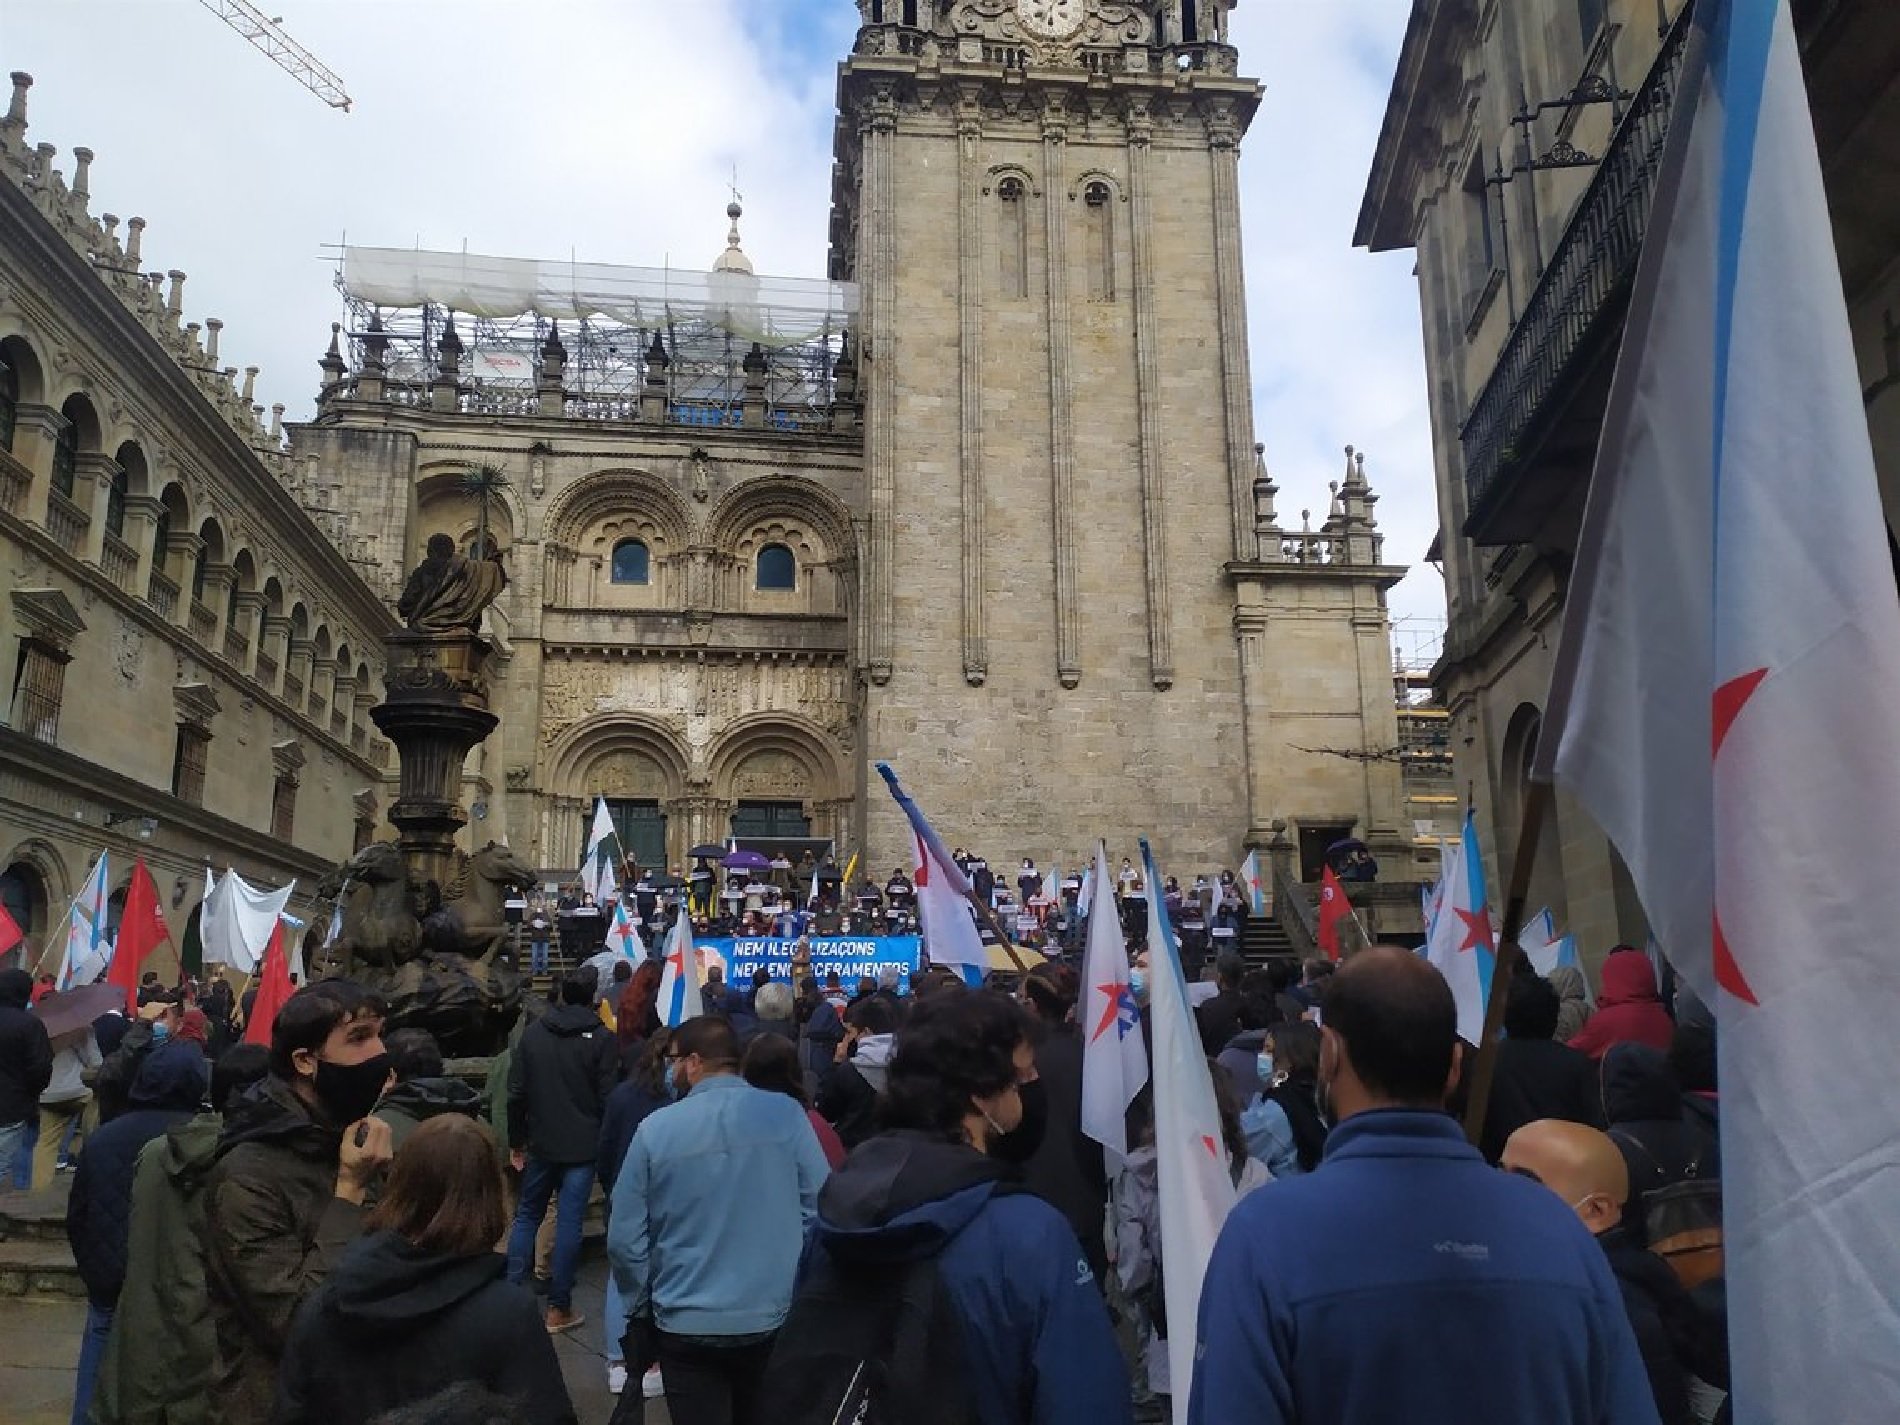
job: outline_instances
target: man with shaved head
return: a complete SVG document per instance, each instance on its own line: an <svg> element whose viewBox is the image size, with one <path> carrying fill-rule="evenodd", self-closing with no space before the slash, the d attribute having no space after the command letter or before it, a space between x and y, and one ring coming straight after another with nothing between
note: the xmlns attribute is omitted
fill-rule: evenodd
<svg viewBox="0 0 1900 1425"><path fill-rule="evenodd" d="M1688 1376L1692 1372L1726 1388L1727 1366L1719 1326L1710 1326L1668 1264L1633 1241L1622 1219L1622 1205L1629 1196L1629 1176L1624 1156L1608 1135L1592 1127L1548 1118L1519 1127L1506 1142L1499 1165L1508 1172L1542 1184L1571 1208L1600 1244L1617 1282L1647 1373L1659 1416L1665 1425L1685 1425L1694 1419Z"/></svg>
<svg viewBox="0 0 1900 1425"><path fill-rule="evenodd" d="M1532 1182L1491 1169L1443 1109L1461 1070L1453 995L1438 970L1409 951L1380 946L1351 957L1332 978L1324 1006L1319 1075L1320 1108L1334 1124L1318 1169L1248 1195L1230 1213L1207 1267L1188 1420L1197 1425L1399 1425L1403 1422L1536 1422L1540 1425L1655 1425L1658 1419L1637 1347L1606 1258L1571 1211Z"/></svg>

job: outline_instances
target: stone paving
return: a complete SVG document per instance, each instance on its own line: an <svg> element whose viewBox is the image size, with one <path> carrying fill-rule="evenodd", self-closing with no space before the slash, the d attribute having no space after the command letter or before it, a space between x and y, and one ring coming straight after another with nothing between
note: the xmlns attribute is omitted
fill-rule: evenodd
<svg viewBox="0 0 1900 1425"><path fill-rule="evenodd" d="M84 1301L49 1297L0 1297L0 1425L66 1425L72 1407L74 1372L85 1313ZM615 1400L607 1391L599 1327L607 1263L597 1244L590 1244L575 1301L588 1318L586 1325L557 1339L557 1351L581 1425L607 1425ZM669 1425L663 1401L647 1401L643 1425ZM637 1378L629 1386L638 1391Z"/></svg>

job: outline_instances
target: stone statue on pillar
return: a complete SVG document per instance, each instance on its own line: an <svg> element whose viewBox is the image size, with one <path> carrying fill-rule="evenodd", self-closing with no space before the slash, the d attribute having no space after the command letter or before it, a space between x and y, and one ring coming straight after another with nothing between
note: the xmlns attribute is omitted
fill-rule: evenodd
<svg viewBox="0 0 1900 1425"><path fill-rule="evenodd" d="M497 599L509 581L498 548L490 547L479 560L459 554L450 535L439 533L429 537L425 559L410 575L398 604L398 613L412 633L479 632L482 612Z"/></svg>

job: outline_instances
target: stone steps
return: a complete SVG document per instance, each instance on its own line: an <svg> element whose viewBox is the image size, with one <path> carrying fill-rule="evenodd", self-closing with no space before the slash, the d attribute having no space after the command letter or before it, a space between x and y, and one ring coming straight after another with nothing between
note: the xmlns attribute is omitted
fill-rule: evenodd
<svg viewBox="0 0 1900 1425"><path fill-rule="evenodd" d="M0 1192L0 1298L85 1298L85 1289L66 1238L65 1211L71 1175L60 1175L52 1187L43 1193Z"/></svg>

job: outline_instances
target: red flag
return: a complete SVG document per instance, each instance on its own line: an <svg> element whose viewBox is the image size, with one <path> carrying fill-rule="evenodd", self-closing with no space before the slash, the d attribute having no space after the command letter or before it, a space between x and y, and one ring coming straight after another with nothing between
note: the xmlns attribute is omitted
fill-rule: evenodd
<svg viewBox="0 0 1900 1425"><path fill-rule="evenodd" d="M258 988L246 1026L243 1043L270 1046L272 1028L278 1012L294 991L290 982L287 957L283 941L283 923L280 919L273 928L260 968Z"/></svg>
<svg viewBox="0 0 1900 1425"><path fill-rule="evenodd" d="M0 954L4 954L25 939L23 930L5 909L3 905L0 905Z"/></svg>
<svg viewBox="0 0 1900 1425"><path fill-rule="evenodd" d="M125 990L127 1014L134 1012L142 965L156 947L170 939L169 930L160 908L155 885L141 857L136 861L128 887L119 929L106 981Z"/></svg>
<svg viewBox="0 0 1900 1425"><path fill-rule="evenodd" d="M1335 963L1343 956L1339 926L1354 913L1342 885L1331 867L1327 865L1323 874L1318 912L1318 946Z"/></svg>

